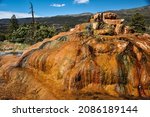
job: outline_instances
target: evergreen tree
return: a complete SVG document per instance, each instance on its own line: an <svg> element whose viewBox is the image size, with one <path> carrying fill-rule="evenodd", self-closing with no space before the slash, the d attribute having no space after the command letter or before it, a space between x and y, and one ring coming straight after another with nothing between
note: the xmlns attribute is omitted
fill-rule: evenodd
<svg viewBox="0 0 150 117"><path fill-rule="evenodd" d="M19 28L11 33L10 40L12 42L24 43L29 44L33 44L38 42L41 41L46 38L50 38L55 35L57 34L56 28L53 26L48 26L40 24L35 24L35 31L33 37L32 34L32 25L25 25L19 26Z"/></svg>
<svg viewBox="0 0 150 117"><path fill-rule="evenodd" d="M70 29L68 24L64 24L62 28L62 31L65 32L69 30Z"/></svg>
<svg viewBox="0 0 150 117"><path fill-rule="evenodd" d="M16 31L19 27L18 21L15 15L13 15L10 20L10 25L9 29L10 27L10 32Z"/></svg>
<svg viewBox="0 0 150 117"><path fill-rule="evenodd" d="M146 31L145 21L143 15L139 14L141 13L137 13L133 15L131 19L130 25L134 30L134 31L138 33L142 33Z"/></svg>

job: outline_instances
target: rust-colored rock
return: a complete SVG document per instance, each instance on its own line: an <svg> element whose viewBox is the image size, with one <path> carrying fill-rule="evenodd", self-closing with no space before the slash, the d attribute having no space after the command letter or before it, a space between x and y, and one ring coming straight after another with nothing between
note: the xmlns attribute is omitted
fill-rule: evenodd
<svg viewBox="0 0 150 117"><path fill-rule="evenodd" d="M117 35L125 33L124 32L124 25L122 24L117 24L115 30L115 31Z"/></svg>
<svg viewBox="0 0 150 117"><path fill-rule="evenodd" d="M104 22L107 24L113 24L117 25L118 24L122 24L124 20L122 19L114 19L116 20L110 19L104 19Z"/></svg>
<svg viewBox="0 0 150 117"><path fill-rule="evenodd" d="M142 35L132 34L120 34L123 33L118 27L118 35L110 35L110 33L105 33L99 32L106 29L98 30L91 29L95 32L90 34L90 30L88 27L91 23L84 23L86 24L81 24L75 27L75 29L69 32L60 33L60 34L50 39L46 39L42 42L37 43L26 50L20 57L10 56L0 56L0 99L137 99L150 98L150 36L147 34Z"/></svg>
<svg viewBox="0 0 150 117"><path fill-rule="evenodd" d="M110 12L106 12L104 13L103 14L103 18L106 19L117 19L117 14Z"/></svg>
<svg viewBox="0 0 150 117"><path fill-rule="evenodd" d="M134 33L134 31L131 27L127 26L125 26L124 30L124 34L130 34Z"/></svg>
<svg viewBox="0 0 150 117"><path fill-rule="evenodd" d="M95 30L99 30L95 32L103 32L102 33L102 34L102 35L106 33L103 33L105 31L103 30L111 29L109 28L106 29L105 26L106 25L110 26L113 25L114 27L113 32L118 35L119 34L124 34L122 33L126 34L133 33L133 29L132 31L131 28L128 26L124 27L124 23L123 25L124 19L119 19L117 18L117 14L109 12L104 12L106 13L97 13L91 17L90 21L89 25L90 24L92 25L92 29ZM79 25L77 26L83 27L82 25L84 24L81 24L81 26ZM100 35L101 33L99 33Z"/></svg>

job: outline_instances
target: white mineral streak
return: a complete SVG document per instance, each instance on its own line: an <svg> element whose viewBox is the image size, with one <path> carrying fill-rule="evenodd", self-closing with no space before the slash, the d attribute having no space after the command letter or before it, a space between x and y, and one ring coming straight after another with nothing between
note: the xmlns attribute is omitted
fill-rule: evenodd
<svg viewBox="0 0 150 117"><path fill-rule="evenodd" d="M135 43L141 46L141 48L142 48L146 50L150 49L150 45L149 47L146 42L141 42L143 43L137 42Z"/></svg>

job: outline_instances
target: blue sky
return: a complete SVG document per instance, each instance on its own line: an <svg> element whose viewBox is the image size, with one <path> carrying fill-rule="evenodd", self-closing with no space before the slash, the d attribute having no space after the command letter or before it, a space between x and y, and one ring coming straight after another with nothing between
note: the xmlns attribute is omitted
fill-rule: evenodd
<svg viewBox="0 0 150 117"><path fill-rule="evenodd" d="M91 12L94 13L109 10L113 10L126 9L139 7L149 5L149 2L150 0L0 0L0 19L5 18L9 18L14 14L19 18L25 17L29 17L31 16L29 13L30 9L29 8L29 2L32 2L34 6L35 15L38 17L39 16L43 16L41 17L48 16L62 15L71 14L75 14L87 12Z"/></svg>

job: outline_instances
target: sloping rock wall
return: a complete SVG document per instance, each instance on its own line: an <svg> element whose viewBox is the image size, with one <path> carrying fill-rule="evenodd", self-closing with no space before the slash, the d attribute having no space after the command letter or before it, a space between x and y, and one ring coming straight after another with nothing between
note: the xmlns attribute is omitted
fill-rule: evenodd
<svg viewBox="0 0 150 117"><path fill-rule="evenodd" d="M86 24L78 25L73 31L61 33L58 35L50 39L46 39L42 42L37 43L26 50L20 57L14 56L0 56L0 99L145 99L150 98L150 36L147 34L133 34L111 35L113 36L107 35L95 34L91 33L87 30L84 29L89 23Z"/></svg>
<svg viewBox="0 0 150 117"><path fill-rule="evenodd" d="M1 98L4 99L8 97L14 99L61 99L65 99L65 93L69 94L74 92L78 92L82 91L89 92L94 90L102 94L106 94L118 97L122 96L125 97L150 97L150 92L149 90L150 86L150 60L149 55L150 51L149 44L149 38L141 36L137 37L138 36L121 35L123 36L101 36L97 38L91 37L85 38L83 34L78 33L74 33L70 35L62 35L58 38L54 40L50 39L41 43L38 47L33 47L27 51L19 58L10 59L13 57L1 57L1 62L5 60L5 64L1 65L0 76L1 89L5 88L4 92L1 90Z"/></svg>

